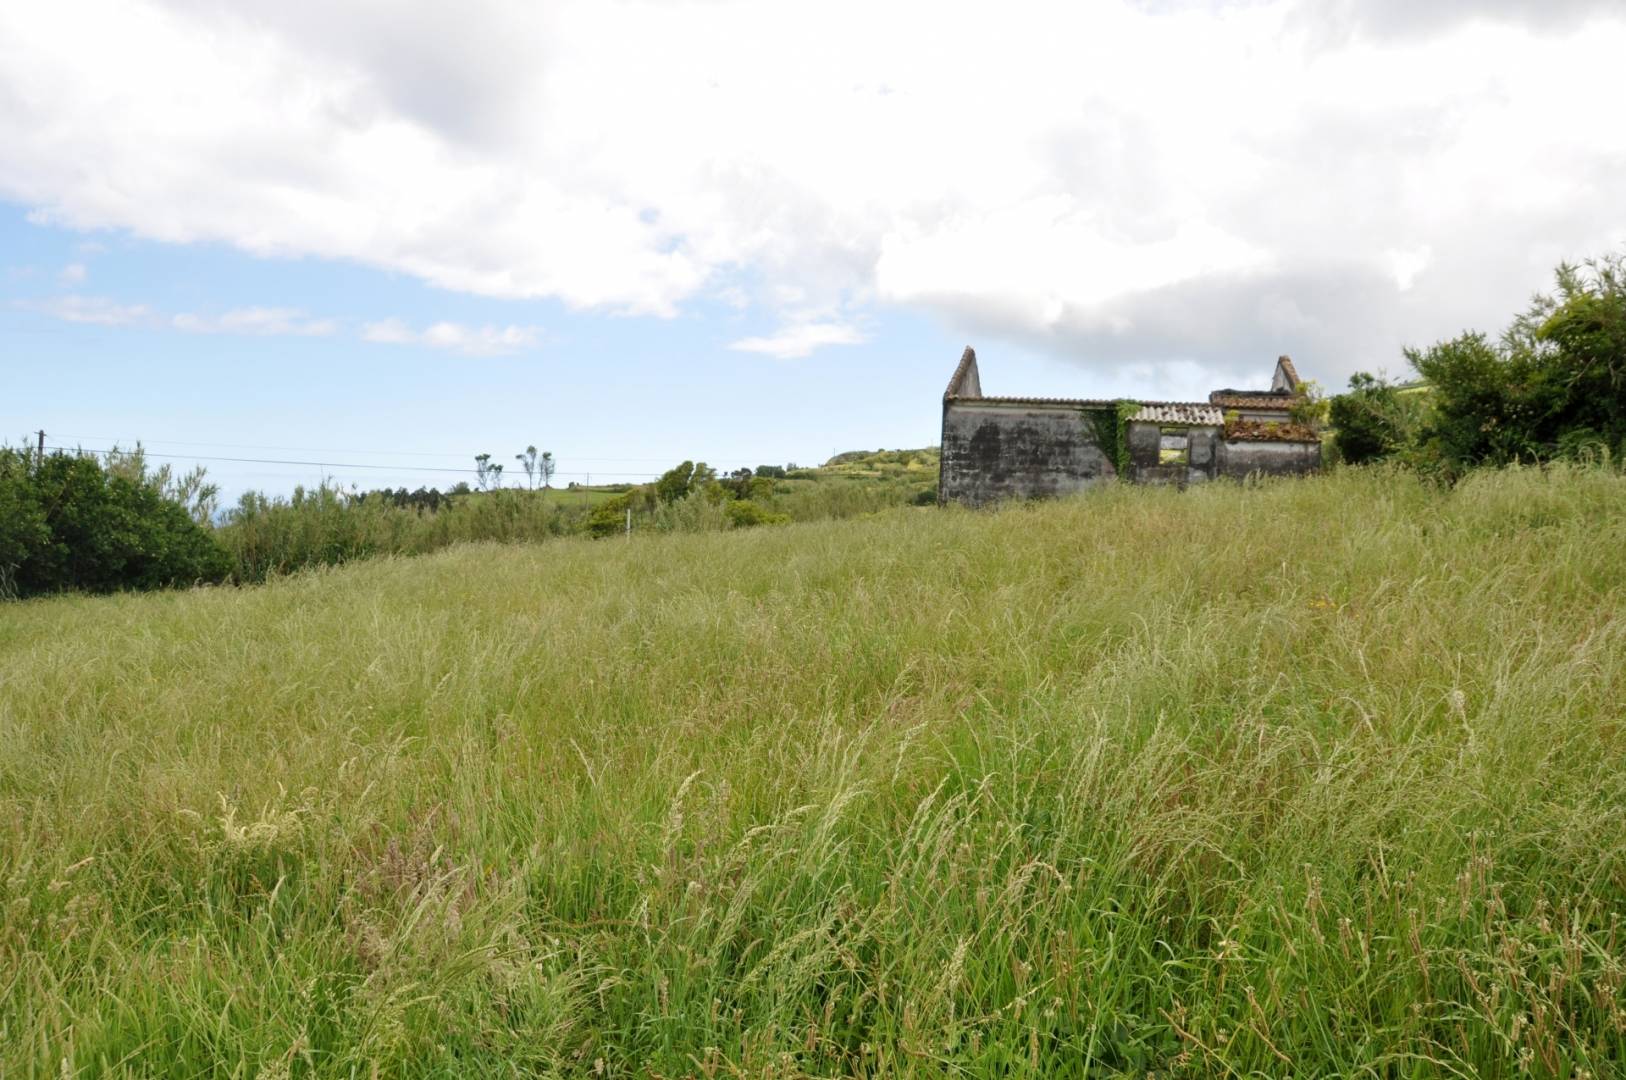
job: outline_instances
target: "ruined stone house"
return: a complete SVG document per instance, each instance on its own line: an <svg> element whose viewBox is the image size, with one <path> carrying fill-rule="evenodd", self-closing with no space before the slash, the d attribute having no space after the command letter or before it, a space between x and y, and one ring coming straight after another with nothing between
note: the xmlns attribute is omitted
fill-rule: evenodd
<svg viewBox="0 0 1626 1080"><path fill-rule="evenodd" d="M1117 477L1138 483L1188 485L1220 477L1304 474L1321 468L1321 445L1314 431L1292 421L1291 409L1302 398L1301 381L1289 357L1278 358L1269 391L1215 390L1201 403L986 396L982 391L975 352L967 346L943 396L939 500L978 505L1007 498L1065 495Z"/></svg>

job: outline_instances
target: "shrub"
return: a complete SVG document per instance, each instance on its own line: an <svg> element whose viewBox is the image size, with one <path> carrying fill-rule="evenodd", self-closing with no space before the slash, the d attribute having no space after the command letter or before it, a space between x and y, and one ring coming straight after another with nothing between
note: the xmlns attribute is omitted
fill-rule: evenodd
<svg viewBox="0 0 1626 1080"><path fill-rule="evenodd" d="M729 501L725 506L724 513L731 526L738 528L762 525L787 523L791 520L788 514L766 510L760 505L747 499Z"/></svg>
<svg viewBox="0 0 1626 1080"><path fill-rule="evenodd" d="M626 516L631 504L629 496L621 495L604 501L594 508L587 520L587 531L595 538L604 538L625 532L626 526Z"/></svg>
<svg viewBox="0 0 1626 1080"><path fill-rule="evenodd" d="M580 530L588 512L585 507L555 503L542 491L507 489L484 493L462 492L440 498L438 511L410 498L400 505L390 498L351 495L325 484L313 489L297 488L291 498L269 498L253 491L244 495L217 534L232 556L237 581L257 581L310 566L329 565L380 554L422 554L464 541L533 541Z"/></svg>
<svg viewBox="0 0 1626 1080"><path fill-rule="evenodd" d="M1418 397L1399 394L1395 386L1379 376L1358 372L1350 378L1350 391L1332 398L1329 404L1330 421L1335 430L1334 439L1340 458L1350 464L1361 464L1394 456L1415 444L1421 412Z"/></svg>
<svg viewBox="0 0 1626 1080"><path fill-rule="evenodd" d="M1433 406L1421 432L1422 447L1452 473L1474 465L1594 455L1600 447L1617 453L1626 443L1626 256L1617 255L1575 266L1561 265L1556 273L1556 292L1537 298L1495 343L1481 333L1468 333L1422 350L1408 350L1407 358L1432 385Z"/></svg>
<svg viewBox="0 0 1626 1080"><path fill-rule="evenodd" d="M728 503L708 498L704 492L696 492L676 502L659 504L651 516L650 525L654 530L661 532L713 532L728 528L729 522L724 508Z"/></svg>
<svg viewBox="0 0 1626 1080"><path fill-rule="evenodd" d="M20 597L71 590L98 592L159 588L223 580L230 571L230 557L182 503L166 496L159 483L142 473L114 474L92 456L57 452L31 467L28 455L7 448L0 451L0 594Z"/></svg>

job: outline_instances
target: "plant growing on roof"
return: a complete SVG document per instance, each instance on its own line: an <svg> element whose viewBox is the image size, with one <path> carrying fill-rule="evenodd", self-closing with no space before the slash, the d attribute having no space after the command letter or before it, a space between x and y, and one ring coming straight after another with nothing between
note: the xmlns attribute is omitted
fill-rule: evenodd
<svg viewBox="0 0 1626 1080"><path fill-rule="evenodd" d="M1297 394L1293 403L1289 408L1290 419L1295 423L1302 424L1317 430L1324 425L1328 416L1329 404L1319 384L1314 380L1301 380L1298 385Z"/></svg>

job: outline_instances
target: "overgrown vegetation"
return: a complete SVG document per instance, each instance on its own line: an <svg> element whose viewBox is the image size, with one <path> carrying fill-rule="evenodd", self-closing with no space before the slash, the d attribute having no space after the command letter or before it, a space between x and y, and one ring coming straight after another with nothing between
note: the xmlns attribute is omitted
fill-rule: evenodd
<svg viewBox="0 0 1626 1080"><path fill-rule="evenodd" d="M353 495L325 485L312 489L297 488L290 498L270 497L254 492L245 494L214 534L229 555L235 581L253 582L312 566L333 565L372 556L425 554L462 541L534 542L578 532L588 511L584 505L570 506L536 491L508 490L469 493L442 499L438 508L386 498Z"/></svg>
<svg viewBox="0 0 1626 1080"><path fill-rule="evenodd" d="M386 555L419 555L465 541L532 542L580 534L605 538L633 531L703 531L851 517L898 506L934 502L937 450L857 452L821 469L774 466L737 470L722 477L703 463L684 462L651 484L552 488L553 456L530 447L518 459L526 475L525 487L503 487L501 466L488 453L476 456L479 491L462 482L446 493L435 489L347 491L325 484L284 497L248 492L225 514L216 513L216 491L200 469L178 477L166 466L151 470L139 448L107 455L56 453L41 467L27 451L0 449L0 600L63 591L139 590L217 581L258 582L293 571Z"/></svg>
<svg viewBox="0 0 1626 1080"><path fill-rule="evenodd" d="M1243 439L1259 441L1285 441L1294 442L1315 441L1320 437L1317 429L1305 423L1264 420L1237 419L1227 419L1224 428L1224 436L1229 439Z"/></svg>
<svg viewBox="0 0 1626 1080"><path fill-rule="evenodd" d="M1076 500L710 534L635 535L630 543L468 544L418 560L378 559L246 589L45 601L7 609L0 629L0 1075L605 1076L1614 1076L1625 1058L1626 698L1626 480L1609 470L1562 467L1476 473L1450 489L1396 470L1352 470L1247 490L1108 488Z"/></svg>
<svg viewBox="0 0 1626 1080"><path fill-rule="evenodd" d="M1473 467L1521 462L1622 458L1626 453L1626 255L1613 255L1577 266L1559 266L1554 293L1537 296L1497 342L1476 331L1405 354L1409 362L1427 382L1427 393L1417 394L1362 372L1351 379L1350 392L1332 401L1331 415L1341 456L1352 463L1393 458L1448 478L1460 477Z"/></svg>
<svg viewBox="0 0 1626 1080"><path fill-rule="evenodd" d="M198 518L206 519L215 492L203 482L201 470L177 478L167 466L151 471L140 453L114 454L105 466L95 458L54 452L40 459L24 451L0 446L0 600L70 590L106 592L122 589L147 589L221 581L231 572L231 561Z"/></svg>
<svg viewBox="0 0 1626 1080"><path fill-rule="evenodd" d="M1127 399L1119 399L1109 407L1087 410L1085 415L1090 434L1096 444L1111 462L1119 475L1127 475L1130 468L1130 454L1127 436L1128 421L1142 408L1139 402Z"/></svg>
<svg viewBox="0 0 1626 1080"><path fill-rule="evenodd" d="M1386 378L1357 372L1350 380L1348 392L1331 399L1329 417L1335 431L1336 445L1342 460L1350 464L1360 464L1387 459L1399 459L1413 453L1418 444L1426 399L1420 394L1407 394Z"/></svg>
<svg viewBox="0 0 1626 1080"><path fill-rule="evenodd" d="M333 489L299 490L288 500L249 494L226 517L216 535L232 555L237 581L256 581L298 569L387 554L421 554L469 541L525 542L582 534L602 539L626 534L630 512L633 532L705 531L850 517L917 502L922 491L934 498L936 450L883 452L908 457L909 466L856 454L836 467L797 471L799 476L760 476L745 468L720 478L706 463L683 462L650 484L550 491L501 488L495 474L486 481L490 490L461 494L431 512L415 499L356 497Z"/></svg>

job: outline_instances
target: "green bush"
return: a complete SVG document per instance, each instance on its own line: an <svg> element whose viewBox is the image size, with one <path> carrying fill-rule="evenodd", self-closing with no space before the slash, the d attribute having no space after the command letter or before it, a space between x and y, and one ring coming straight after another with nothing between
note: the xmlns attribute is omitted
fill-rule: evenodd
<svg viewBox="0 0 1626 1080"><path fill-rule="evenodd" d="M627 513L632 503L628 495L621 495L600 503L587 518L587 530L594 538L603 538L623 533L626 529Z"/></svg>
<svg viewBox="0 0 1626 1080"><path fill-rule="evenodd" d="M1553 295L1538 296L1497 342L1475 332L1406 355L1416 369L1432 384L1432 407L1420 433L1422 449L1448 472L1459 474L1468 467L1622 452L1626 445L1626 256L1617 255L1575 266L1560 265Z"/></svg>
<svg viewBox="0 0 1626 1080"><path fill-rule="evenodd" d="M1393 384L1381 378L1359 371L1350 378L1350 391L1331 399L1328 410L1338 454L1345 463L1358 464L1385 459L1399 455L1415 445L1422 413L1420 395L1402 395Z"/></svg>
<svg viewBox="0 0 1626 1080"><path fill-rule="evenodd" d="M724 505L724 513L730 525L736 528L787 523L791 520L788 514L768 510L748 499L730 501Z"/></svg>
<svg viewBox="0 0 1626 1080"><path fill-rule="evenodd" d="M726 501L709 498L704 492L695 492L675 502L659 504L648 518L649 526L656 532L687 532L700 533L720 531L730 526L725 511Z"/></svg>
<svg viewBox="0 0 1626 1080"><path fill-rule="evenodd" d="M95 457L57 452L34 464L26 453L0 448L0 595L21 597L73 590L100 592L152 589L223 580L230 573L230 558L205 527L194 521L188 510L142 472L132 475L110 472Z"/></svg>

